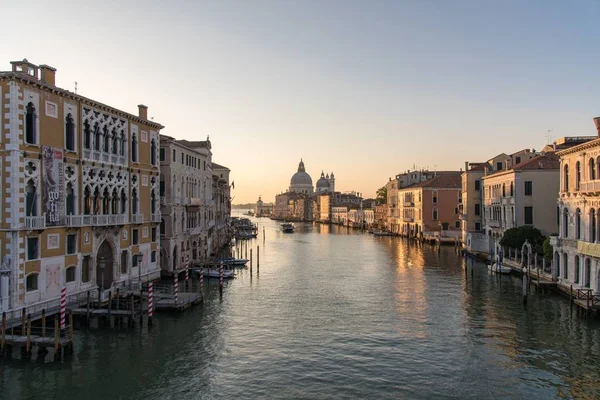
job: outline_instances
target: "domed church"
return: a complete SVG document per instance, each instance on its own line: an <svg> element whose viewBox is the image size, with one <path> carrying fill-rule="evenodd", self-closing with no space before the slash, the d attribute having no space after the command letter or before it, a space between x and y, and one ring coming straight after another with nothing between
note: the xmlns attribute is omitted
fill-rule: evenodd
<svg viewBox="0 0 600 400"><path fill-rule="evenodd" d="M313 195L313 190L312 179L308 173L306 173L304 164L301 158L298 168L297 172L292 176L290 183L289 191L292 192L305 194L309 195Z"/></svg>
<svg viewBox="0 0 600 400"><path fill-rule="evenodd" d="M316 193L335 193L335 180L333 172L330 174L325 175L323 170L321 176L316 185Z"/></svg>

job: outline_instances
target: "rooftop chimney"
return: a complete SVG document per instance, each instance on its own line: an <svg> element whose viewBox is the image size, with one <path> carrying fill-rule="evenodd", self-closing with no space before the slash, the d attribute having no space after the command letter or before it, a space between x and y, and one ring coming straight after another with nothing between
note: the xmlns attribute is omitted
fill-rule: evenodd
<svg viewBox="0 0 600 400"><path fill-rule="evenodd" d="M593 117L594 123L598 132L598 136L600 137L600 117L595 117L594 119Z"/></svg>
<svg viewBox="0 0 600 400"><path fill-rule="evenodd" d="M41 65L39 66L40 70L40 79L44 82L50 85L55 86L55 77L56 69L50 66L46 65Z"/></svg>
<svg viewBox="0 0 600 400"><path fill-rule="evenodd" d="M138 114L139 118L146 120L148 119L147 116L147 111L148 107L142 104L139 104L138 107Z"/></svg>

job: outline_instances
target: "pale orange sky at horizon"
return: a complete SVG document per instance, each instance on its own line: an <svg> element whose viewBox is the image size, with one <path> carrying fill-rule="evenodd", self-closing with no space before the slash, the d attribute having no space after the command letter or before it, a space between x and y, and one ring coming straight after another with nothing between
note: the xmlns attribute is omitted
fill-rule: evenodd
<svg viewBox="0 0 600 400"><path fill-rule="evenodd" d="M484 161L501 152L511 153L524 148L541 149L549 129L551 137L596 135L591 118L597 116L600 85L596 72L600 57L594 50L600 29L595 17L600 11L600 3L558 4L553 7L487 2L306 1L236 0L167 3L151 1L85 3L70 1L51 3L36 1L6 3L6 32L19 32L3 43L0 70L10 70L9 62L25 58L36 64L48 64L57 69L57 86L72 91L77 80L78 93L135 115L140 102L149 106L148 115L166 127L162 133L180 139L203 140L210 134L215 162L230 168L235 187L232 194L234 204L255 202L259 195L271 203L277 193L285 191L302 157L315 185L322 170L335 173L337 191L359 191L369 198L393 176L412 167L458 171L466 161ZM27 28L18 16L27 14Z"/></svg>

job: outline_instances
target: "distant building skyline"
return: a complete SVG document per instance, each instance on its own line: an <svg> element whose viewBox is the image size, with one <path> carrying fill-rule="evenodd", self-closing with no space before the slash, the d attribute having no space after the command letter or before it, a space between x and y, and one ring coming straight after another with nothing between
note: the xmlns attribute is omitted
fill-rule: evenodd
<svg viewBox="0 0 600 400"><path fill-rule="evenodd" d="M7 3L2 10L8 15L28 15L27 29L17 17L4 21L6 32L19 32L4 43L0 70L8 70L10 61L26 58L37 65L46 64L58 70L56 85L77 93L134 114L140 101L149 106L149 117L164 124L163 134L192 141L209 137L216 148L228 150L218 160L231 169L233 203L256 202L260 193L267 202L288 185L290 175L301 156L315 178L324 166L335 172L339 191L354 190L370 196L390 178L414 165L440 170L459 170L466 160L486 160L501 151L515 151L525 148L540 150L547 142L548 130L552 137L593 135L589 120L599 113L597 67L600 55L593 50L600 35L600 2L487 2L465 1L444 2L354 1L209 1L168 4L152 1L140 4L109 1L98 3L46 3L36 1ZM91 17L104 23L90 24Z"/></svg>

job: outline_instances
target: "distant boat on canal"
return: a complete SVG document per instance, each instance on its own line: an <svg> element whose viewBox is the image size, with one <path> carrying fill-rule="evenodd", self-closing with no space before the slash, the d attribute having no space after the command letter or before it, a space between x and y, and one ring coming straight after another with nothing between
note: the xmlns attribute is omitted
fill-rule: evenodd
<svg viewBox="0 0 600 400"><path fill-rule="evenodd" d="M502 266L495 262L494 264L490 264L488 265L488 269L493 272L495 272L501 274L510 274L512 270L510 267Z"/></svg>
<svg viewBox="0 0 600 400"><path fill-rule="evenodd" d="M384 231L374 231L372 232L374 236L393 236L394 234L392 232Z"/></svg>
<svg viewBox="0 0 600 400"><path fill-rule="evenodd" d="M293 224L291 223L282 223L280 227L281 227L281 231L284 233L294 233L295 228Z"/></svg>
<svg viewBox="0 0 600 400"><path fill-rule="evenodd" d="M220 277L220 273L219 269L213 268L198 268L198 267L193 269L194 273L198 274L202 273L204 277L211 278L218 278ZM223 271L223 278L226 279L231 279L235 277L233 270L229 270L225 269Z"/></svg>
<svg viewBox="0 0 600 400"><path fill-rule="evenodd" d="M245 267L249 260L244 258L241 258L227 257L225 258L220 259L215 263L219 264L222 261L224 265L228 266L239 267Z"/></svg>

